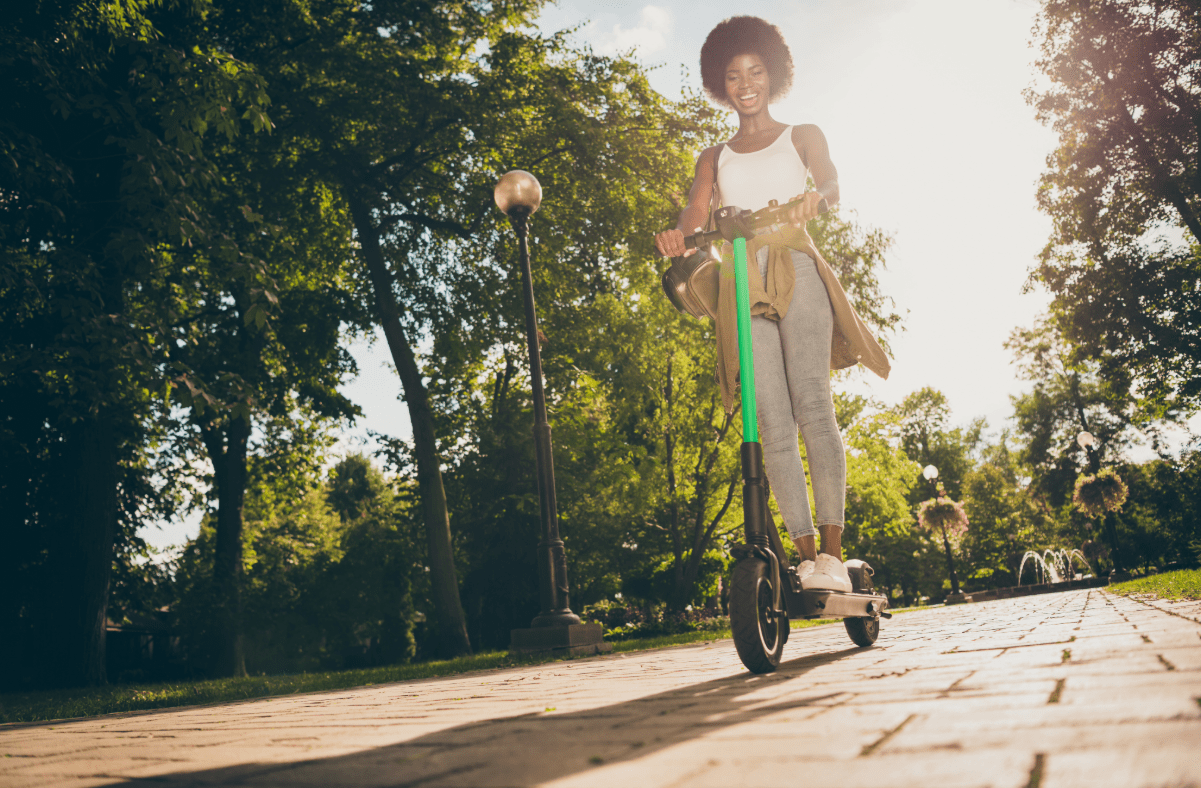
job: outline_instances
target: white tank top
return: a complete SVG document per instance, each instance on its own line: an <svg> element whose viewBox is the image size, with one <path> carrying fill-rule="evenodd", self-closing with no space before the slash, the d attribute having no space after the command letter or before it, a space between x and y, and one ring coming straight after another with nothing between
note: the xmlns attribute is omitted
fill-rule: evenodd
<svg viewBox="0 0 1201 788"><path fill-rule="evenodd" d="M736 206L742 209L758 210L767 206L771 199L783 204L806 190L808 171L792 141L793 126L788 126L771 145L760 151L742 154L736 152L726 145L719 154L717 180L721 204L725 206Z"/></svg>

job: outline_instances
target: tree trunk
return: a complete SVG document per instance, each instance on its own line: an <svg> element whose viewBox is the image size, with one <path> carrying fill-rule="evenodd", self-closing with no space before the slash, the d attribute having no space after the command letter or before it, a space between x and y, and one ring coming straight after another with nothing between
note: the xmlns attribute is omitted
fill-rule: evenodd
<svg viewBox="0 0 1201 788"><path fill-rule="evenodd" d="M673 612L682 611L685 605L685 580L681 516L679 502L677 496L677 483L675 470L674 409L673 360L669 358L666 373L666 382L663 388L666 426L664 433L664 444L667 474L668 515L673 557L672 592L670 596L670 607Z"/></svg>
<svg viewBox="0 0 1201 788"><path fill-rule="evenodd" d="M942 530L942 535L948 568L951 584L951 590L952 594L960 594L960 589L953 563L953 556L951 547L944 527Z"/></svg>
<svg viewBox="0 0 1201 788"><path fill-rule="evenodd" d="M452 545L447 504L437 449L432 411L421 373L400 321L400 313L392 288L393 280L384 260L378 231L367 207L352 196L350 203L354 223L373 287L376 305L376 317L383 330L400 379L411 422L417 466L417 477L427 539L429 564L440 650L448 657L472 654L460 598Z"/></svg>
<svg viewBox="0 0 1201 788"><path fill-rule="evenodd" d="M243 510L247 477L247 454L251 425L249 418L234 418L223 428L202 426L204 440L214 467L218 501L214 571L214 583L218 601L217 620L217 645L213 670L219 676L247 676L245 667L241 593L243 582Z"/></svg>
<svg viewBox="0 0 1201 788"><path fill-rule="evenodd" d="M698 578L700 565L706 549L712 542L713 535L734 499L735 488L740 479L736 477L727 487L727 493L722 507L706 528L703 518L703 511L698 513L698 521L689 558L684 568L682 583L675 591L682 607L686 598L693 592ZM706 487L708 486L708 473L704 479Z"/></svg>
<svg viewBox="0 0 1201 788"><path fill-rule="evenodd" d="M1106 512L1104 519L1103 526L1104 532L1110 548L1111 563L1115 571L1123 571L1125 567L1125 563L1121 560L1117 533L1116 522L1118 515L1114 512Z"/></svg>
<svg viewBox="0 0 1201 788"><path fill-rule="evenodd" d="M52 588L47 589L51 610L45 643L49 650L44 659L46 683L61 686L100 685L106 683L105 645L107 607L117 515L118 465L116 439L111 425L102 417L83 420L67 430L60 467L62 474L55 485L62 496L62 530L52 549L54 571L51 577Z"/></svg>

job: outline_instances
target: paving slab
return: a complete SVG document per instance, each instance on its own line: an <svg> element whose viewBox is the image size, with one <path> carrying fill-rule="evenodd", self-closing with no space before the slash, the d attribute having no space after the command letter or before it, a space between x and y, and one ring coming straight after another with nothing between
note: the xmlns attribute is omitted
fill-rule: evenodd
<svg viewBox="0 0 1201 788"><path fill-rule="evenodd" d="M910 612L885 621L876 647L856 649L840 624L793 631L778 672L756 677L743 669L729 641L297 696L43 724L0 726L0 788L11 786L290 786L568 787L767 786L829 785L841 788L904 786L1043 788L1118 786L1122 788L1201 788L1201 603L1120 597L1094 588Z"/></svg>

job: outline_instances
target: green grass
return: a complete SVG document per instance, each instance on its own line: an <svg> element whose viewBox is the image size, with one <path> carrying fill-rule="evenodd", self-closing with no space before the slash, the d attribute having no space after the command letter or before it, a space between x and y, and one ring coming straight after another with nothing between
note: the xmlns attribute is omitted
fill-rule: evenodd
<svg viewBox="0 0 1201 788"><path fill-rule="evenodd" d="M354 670L145 684L112 685L98 688L81 688L0 695L0 723L32 722L69 719L111 713L198 705L291 694L345 689L384 683L454 675L473 671L498 669L557 661L566 658L546 656L513 657L504 652L488 652L458 659ZM685 644L726 639L731 637L729 629L722 631L695 632L614 643L614 652L632 652ZM831 622L827 620L792 622L793 630Z"/></svg>
<svg viewBox="0 0 1201 788"><path fill-rule="evenodd" d="M123 684L94 688L79 688L0 695L0 723L40 721L81 717L110 713L225 702L271 696L330 690L450 675L471 671L501 668L537 661L510 657L504 652L490 652L457 659L368 669L144 684Z"/></svg>
<svg viewBox="0 0 1201 788"><path fill-rule="evenodd" d="M1170 600L1191 599L1201 599L1201 570L1181 570L1144 577L1108 586L1109 591L1123 595L1140 594L1153 594L1161 598Z"/></svg>

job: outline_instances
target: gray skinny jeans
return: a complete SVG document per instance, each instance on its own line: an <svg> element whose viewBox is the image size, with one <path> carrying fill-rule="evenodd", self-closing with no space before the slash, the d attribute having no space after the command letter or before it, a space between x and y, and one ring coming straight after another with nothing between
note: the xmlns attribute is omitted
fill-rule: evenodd
<svg viewBox="0 0 1201 788"><path fill-rule="evenodd" d="M798 442L798 426L805 443L815 501L817 525L844 525L846 473L844 444L835 418L830 383L830 360L833 318L829 297L812 258L802 252L790 250L797 278L792 301L785 319L777 321L758 316L751 319L754 356L757 410L765 463L772 490L789 534L794 540L815 534ZM769 249L761 248L756 256L761 276L765 276Z"/></svg>

